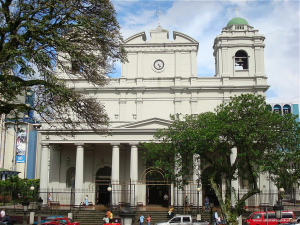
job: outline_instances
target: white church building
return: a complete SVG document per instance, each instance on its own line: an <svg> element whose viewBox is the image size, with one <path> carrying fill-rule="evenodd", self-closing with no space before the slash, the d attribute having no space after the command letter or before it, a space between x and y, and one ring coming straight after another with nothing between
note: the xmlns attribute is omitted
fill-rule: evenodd
<svg viewBox="0 0 300 225"><path fill-rule="evenodd" d="M44 123L38 130L36 158L35 177L40 178L40 186L44 201L48 192L52 193L53 200L59 200L61 204L80 204L84 199L86 195L93 204L106 204L119 205L129 201L132 205L139 205L160 204L166 192L169 196L169 205L182 205L184 196L188 195L192 204L197 205L203 205L203 199L210 189L203 185L197 192L196 174L184 191L178 191L174 186L164 179L163 171L157 171L155 177L143 154L144 149L139 148L139 143L151 141L157 129L166 128L171 123L170 114L198 114L209 111L213 111L215 107L222 103L229 101L231 96L249 93L264 95L268 88L264 62L264 37L243 18L237 17L230 20L213 42L213 56L215 60L215 73L208 77L197 77L197 58L199 42L193 38L177 31L173 31L173 41L169 37L169 31L160 26L150 31L150 37L144 32L135 34L125 40L124 46L128 54L128 62L122 65L121 77L110 80L109 85L102 87L91 86L87 81L82 80L75 82L75 88L95 97L104 104L111 122L110 135L105 136L96 134L91 131L78 131L74 137L66 136L60 136L47 132ZM262 175L258 186L263 190L273 190L278 189ZM248 188L248 183L244 181L235 181L234 186L237 190L244 190ZM75 189L73 200L68 197L63 198L60 193L68 192ZM268 195L268 199L260 200L272 204L275 200ZM58 76L73 84L73 80L68 80L61 72ZM251 203L257 205L261 202L256 201ZM220 184L223 189L226 186Z"/></svg>

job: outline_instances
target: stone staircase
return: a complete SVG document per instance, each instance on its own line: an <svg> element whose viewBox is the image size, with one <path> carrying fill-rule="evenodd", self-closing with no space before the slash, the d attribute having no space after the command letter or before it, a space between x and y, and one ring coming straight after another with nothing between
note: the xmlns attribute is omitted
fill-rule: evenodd
<svg viewBox="0 0 300 225"><path fill-rule="evenodd" d="M103 220L106 210L84 209L72 209L73 215L74 220L79 222L83 225L102 225L104 221ZM160 207L149 210L145 207L140 207L142 208L137 208L135 212L135 216L133 220L133 225L139 225L139 221L140 213L142 213L145 218L145 222L148 215L151 215L151 225L153 225L158 222L161 222L169 220L167 212L169 209ZM70 211L70 209L51 209L43 208L41 214L43 218L47 216L54 215L61 215L66 217ZM10 215L14 215L21 216L25 215L22 209L7 209L6 212ZM198 218L197 217L197 211L193 210L188 213L183 211L178 211L174 210L175 214L191 214L194 219ZM210 219L210 212L201 212L202 219L209 221ZM119 218L119 210L112 210L113 215L114 213L114 218ZM23 220L19 220L15 225L22 224ZM37 216L38 211L35 211L35 216ZM146 221L143 225L147 225ZM35 210L29 210L30 212ZM29 216L29 213L26 214Z"/></svg>
<svg viewBox="0 0 300 225"><path fill-rule="evenodd" d="M87 225L102 225L103 223L103 218L105 214L105 210L81 210L76 214L74 215L74 219L82 224ZM141 212L144 217L145 217L145 222L148 215L151 215L151 225L153 225L158 222L161 222L169 220L168 216L167 211L157 210L136 210L135 212L135 216L133 219L133 225L138 225L139 223L139 219ZM202 219L209 221L210 216L210 212L202 212ZM118 211L113 211L112 209L112 212L114 216L114 218L119 218ZM192 215L196 220L197 215L195 214L196 215ZM146 221L143 225L147 225ZM183 214L183 212L180 213Z"/></svg>

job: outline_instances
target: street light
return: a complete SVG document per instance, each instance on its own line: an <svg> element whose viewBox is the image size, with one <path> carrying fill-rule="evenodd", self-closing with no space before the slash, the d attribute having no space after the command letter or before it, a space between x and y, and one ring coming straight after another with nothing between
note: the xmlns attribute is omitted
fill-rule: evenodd
<svg viewBox="0 0 300 225"><path fill-rule="evenodd" d="M275 210L275 216L278 221L278 224L280 224L280 220L282 217L283 206L281 205L279 201L278 200L277 205L276 203L273 207L274 212Z"/></svg>
<svg viewBox="0 0 300 225"><path fill-rule="evenodd" d="M280 220L282 217L283 206L282 203L283 196L282 196L285 190L283 189L285 188L279 188L278 198L277 205L276 203L273 207L274 212L275 210L275 217L278 221L278 224L280 224Z"/></svg>
<svg viewBox="0 0 300 225"><path fill-rule="evenodd" d="M107 189L107 190L110 194L110 201L109 199L110 210L111 212L111 196L112 188L110 183Z"/></svg>
<svg viewBox="0 0 300 225"><path fill-rule="evenodd" d="M40 196L37 201L38 203L38 211L39 209L38 214L38 225L41 225L41 208L43 204L43 200Z"/></svg>
<svg viewBox="0 0 300 225"><path fill-rule="evenodd" d="M30 194L33 199L35 199L34 192L35 188L33 184L32 184L30 188L29 188L31 192Z"/></svg>
<svg viewBox="0 0 300 225"><path fill-rule="evenodd" d="M214 199L211 199L209 205L211 209L211 223L209 224L214 224L213 213L214 203Z"/></svg>
<svg viewBox="0 0 300 225"><path fill-rule="evenodd" d="M279 204L281 204L282 206L283 194L285 192L284 188L279 188L279 192L278 199Z"/></svg>
<svg viewBox="0 0 300 225"><path fill-rule="evenodd" d="M199 194L200 190L201 190L199 186L197 188L197 214L199 214Z"/></svg>
<svg viewBox="0 0 300 225"><path fill-rule="evenodd" d="M26 214L28 210L28 207L30 203L28 201L26 197L22 203L24 214L23 221L23 225L27 225L27 221Z"/></svg>

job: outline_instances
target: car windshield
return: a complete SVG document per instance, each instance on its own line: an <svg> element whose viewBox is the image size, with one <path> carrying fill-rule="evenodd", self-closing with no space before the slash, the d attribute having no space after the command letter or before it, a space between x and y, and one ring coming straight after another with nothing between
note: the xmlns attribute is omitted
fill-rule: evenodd
<svg viewBox="0 0 300 225"><path fill-rule="evenodd" d="M56 218L57 217L50 216L44 219L47 220L51 220Z"/></svg>
<svg viewBox="0 0 300 225"><path fill-rule="evenodd" d="M69 218L68 217L69 222L74 223L75 221L73 219Z"/></svg>
<svg viewBox="0 0 300 225"><path fill-rule="evenodd" d="M251 213L247 219L250 219L252 217L253 213Z"/></svg>

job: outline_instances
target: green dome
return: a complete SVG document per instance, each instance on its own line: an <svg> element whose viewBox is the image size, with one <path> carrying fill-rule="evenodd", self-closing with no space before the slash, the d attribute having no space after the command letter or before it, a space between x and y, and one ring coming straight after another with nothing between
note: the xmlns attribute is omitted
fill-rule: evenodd
<svg viewBox="0 0 300 225"><path fill-rule="evenodd" d="M229 26L237 24L244 24L249 25L247 21L245 19L238 17L236 17L232 19L227 23L227 26Z"/></svg>

